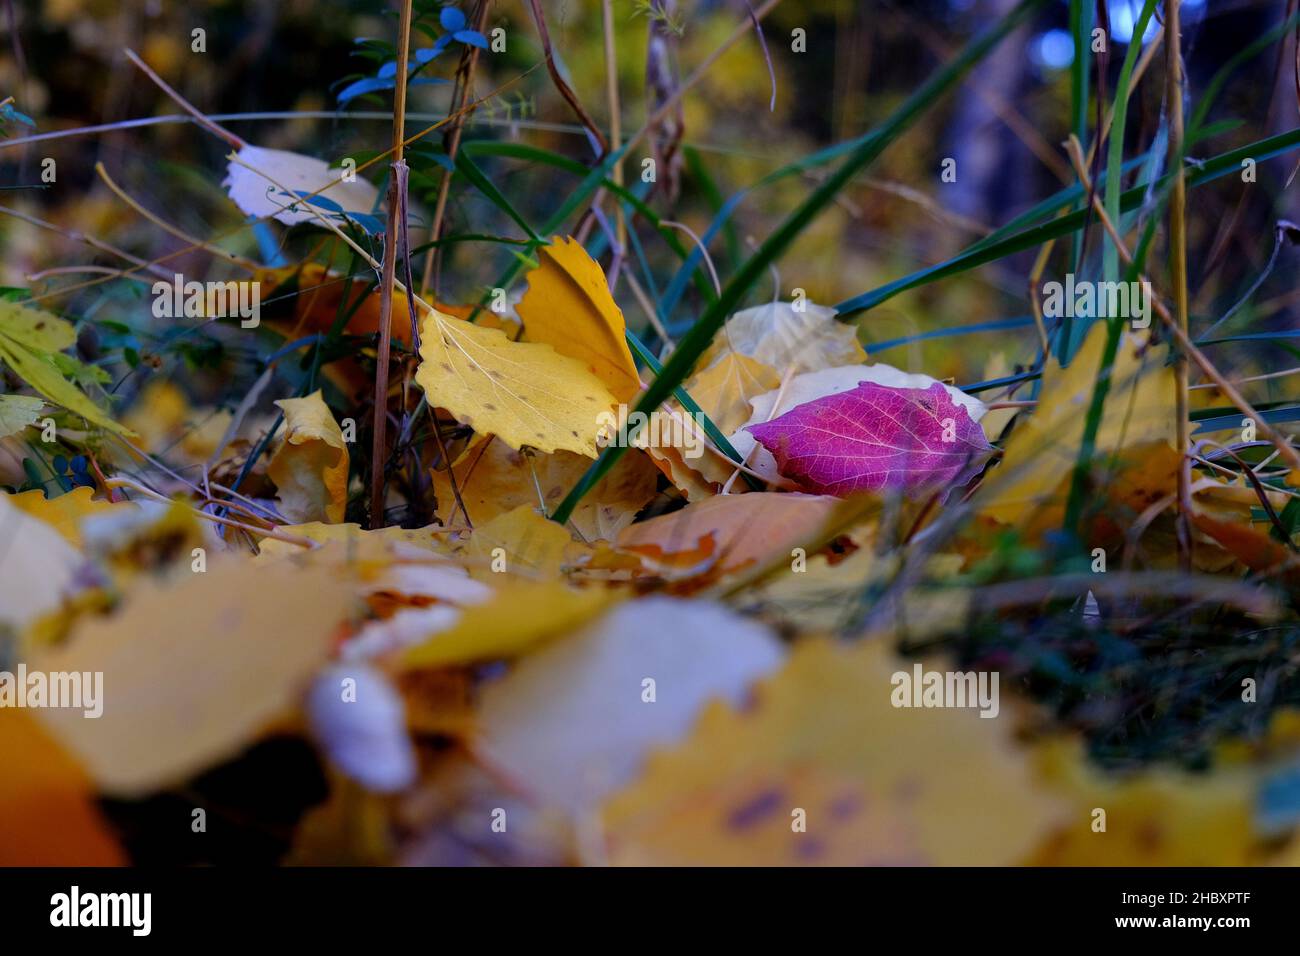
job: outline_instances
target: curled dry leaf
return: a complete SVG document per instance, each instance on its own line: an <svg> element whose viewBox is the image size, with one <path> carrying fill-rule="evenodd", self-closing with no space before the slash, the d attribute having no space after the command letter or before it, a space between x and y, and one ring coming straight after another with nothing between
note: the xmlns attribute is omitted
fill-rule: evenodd
<svg viewBox="0 0 1300 956"><path fill-rule="evenodd" d="M342 522L346 508L349 453L340 428L323 400L321 390L304 398L279 400L274 403L284 411L286 436L270 461L268 474L279 490L281 512L295 522L323 521L333 523Z"/></svg>
<svg viewBox="0 0 1300 956"><path fill-rule="evenodd" d="M538 250L539 267L527 274L528 289L516 307L528 341L549 343L558 353L578 359L602 381L620 403L630 403L640 388L639 378L627 343L624 316L611 295L604 272L576 239L555 236L550 244Z"/></svg>

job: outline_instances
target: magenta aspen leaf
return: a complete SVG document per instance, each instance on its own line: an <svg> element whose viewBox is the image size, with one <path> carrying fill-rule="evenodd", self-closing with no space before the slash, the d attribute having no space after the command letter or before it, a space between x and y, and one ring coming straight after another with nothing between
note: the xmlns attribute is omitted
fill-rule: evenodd
<svg viewBox="0 0 1300 956"><path fill-rule="evenodd" d="M889 489L912 495L939 486L959 487L969 480L992 450L981 429L939 382L926 389L892 388L865 381L856 388L805 403L767 423L750 426L748 430L776 459L780 473L809 491L840 496Z"/></svg>

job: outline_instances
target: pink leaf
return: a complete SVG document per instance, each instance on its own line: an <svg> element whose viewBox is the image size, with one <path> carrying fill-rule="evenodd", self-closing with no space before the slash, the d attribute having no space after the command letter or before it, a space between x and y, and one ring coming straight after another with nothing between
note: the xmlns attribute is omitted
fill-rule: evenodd
<svg viewBox="0 0 1300 956"><path fill-rule="evenodd" d="M939 382L926 389L892 388L864 381L854 389L807 402L769 422L747 428L775 457L781 474L798 482L805 490L844 497L856 492L896 489L911 496L934 486L960 487L976 472L991 449L981 429Z"/></svg>

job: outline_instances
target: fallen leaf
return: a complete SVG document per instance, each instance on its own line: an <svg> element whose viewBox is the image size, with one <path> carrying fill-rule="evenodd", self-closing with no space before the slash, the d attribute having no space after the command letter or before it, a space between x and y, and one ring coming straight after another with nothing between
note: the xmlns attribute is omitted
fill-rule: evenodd
<svg viewBox="0 0 1300 956"><path fill-rule="evenodd" d="M873 363L831 367L796 375L777 388L755 397L752 401L752 413L741 427L731 433L729 439L736 450L748 463L751 468L769 481L779 478L778 467L770 452L758 444L750 430L751 426L766 423L777 417L812 401L856 389L863 381L896 388L929 389L939 381L922 373L908 373L884 363ZM964 407L973 421L981 421L987 412L987 407L979 400L946 383L944 387L953 402Z"/></svg>
<svg viewBox="0 0 1300 956"><path fill-rule="evenodd" d="M679 510L631 525L621 532L616 542L619 549L660 555L697 551L703 538L712 534L719 561L714 570L724 574L767 563L777 557L789 558L791 549L804 544L828 523L841 504L836 497L764 492L718 496L691 503Z"/></svg>
<svg viewBox="0 0 1300 956"><path fill-rule="evenodd" d="M307 696L306 708L313 733L332 763L346 775L372 792L393 793L409 787L416 779L416 758L406 726L403 701L383 673L361 663L353 662L334 665L318 676Z"/></svg>
<svg viewBox="0 0 1300 956"><path fill-rule="evenodd" d="M111 502L95 498L95 489L79 486L70 491L47 499L42 491L34 490L10 496L8 500L26 513L50 526L75 548L81 547L83 543L81 527L86 520L95 516L114 513L119 510L130 512L137 510L137 505L131 502Z"/></svg>
<svg viewBox="0 0 1300 956"><path fill-rule="evenodd" d="M472 324L432 310L424 318L421 335L421 361L415 377L433 405L443 408L484 436L491 433L516 450L526 445L547 453L562 449L596 458L599 415L610 410L616 402L602 381L575 359L560 354L544 343L511 342L502 331Z"/></svg>
<svg viewBox="0 0 1300 956"><path fill-rule="evenodd" d="M358 175L350 182L343 181L344 170L339 167L332 168L322 160L287 151L246 145L231 159L223 185L232 201L247 215L261 218L270 216L287 225L303 223L319 224L319 218L307 206L312 205L319 214L328 218L339 218L339 212L370 217L375 209L378 193L374 185ZM285 189L296 194L291 196L282 195ZM298 196L313 194L311 201Z"/></svg>
<svg viewBox="0 0 1300 956"><path fill-rule="evenodd" d="M516 307L529 341L548 343L559 353L579 360L606 385L619 403L630 403L640 389L639 377L626 341L624 316L611 295L605 274L576 239L555 236L550 244L537 250L539 267L527 274L528 288Z"/></svg>
<svg viewBox="0 0 1300 956"><path fill-rule="evenodd" d="M8 300L0 302L0 360L9 366L15 374L51 403L62 407L111 432L130 437L133 433L112 419L80 389L66 378L55 362L53 355L74 344L76 340L75 331L70 323L50 313L25 307Z"/></svg>
<svg viewBox="0 0 1300 956"><path fill-rule="evenodd" d="M1128 776L1108 775L1090 765L1080 747L1059 742L1046 746L1039 756L1040 771L1046 781L1075 805L1068 824L1049 836L1026 862L1030 865L1131 867L1136 866L1232 866L1252 863L1255 844L1252 828L1256 786L1249 772L1221 768L1212 774L1190 774L1164 768L1144 769ZM1105 811L1105 832L1094 829L1098 809Z"/></svg>
<svg viewBox="0 0 1300 956"><path fill-rule="evenodd" d="M686 384L687 391L723 434L735 431L750 418L752 411L751 403L753 399L780 387L781 381L776 371L770 366L737 352L728 352L703 371L692 377Z"/></svg>
<svg viewBox="0 0 1300 956"><path fill-rule="evenodd" d="M39 718L79 760L102 790L120 796L138 796L176 783L238 752L268 723L294 707L314 673L328 660L340 627L353 608L354 598L327 565L231 561L211 564L205 573L179 578L169 586L142 577L119 611L103 618L82 618L64 645L37 649L28 662L30 671L103 673L103 714L88 720L80 710L44 709Z"/></svg>
<svg viewBox="0 0 1300 956"><path fill-rule="evenodd" d="M973 502L981 513L1004 524L1024 524L1036 517L1047 523L1059 524L1084 433L1087 414L1102 357L1106 334L1105 324L1096 322L1069 366L1063 369L1052 360L1045 368L1037 408L1016 424L999 465L988 473ZM1166 363L1167 346L1150 346L1147 338L1124 332L1112 372L1111 386L1096 438L1095 456L1120 469L1127 462L1139 462L1155 446L1176 447L1173 368Z"/></svg>
<svg viewBox="0 0 1300 956"><path fill-rule="evenodd" d="M912 668L877 641L847 646L812 639L797 645L784 669L757 685L744 709L716 704L707 709L685 742L650 759L641 778L606 802L602 811L609 863L641 865L1007 865L1019 861L1042 840L1061 816L1058 801L1034 786L1029 766L1012 746L1004 721L981 719L973 709L895 708L892 674ZM802 810L806 831L795 828Z"/></svg>
<svg viewBox="0 0 1300 956"><path fill-rule="evenodd" d="M669 745L686 733L707 701L717 696L738 703L750 683L781 664L782 647L770 632L717 604L656 596L623 604L582 631L525 658L509 674L484 689L476 751L540 801L573 811L594 805L633 778L649 748Z"/></svg>
<svg viewBox="0 0 1300 956"><path fill-rule="evenodd" d="M462 497L473 521L477 525L523 505L537 506L539 487L548 512L554 510L584 474L591 461L573 452L558 451L550 455L527 455L489 437L475 442L452 464ZM657 469L640 450L630 449L581 501L571 516L570 525L585 541L612 540L656 494ZM434 468L431 472L440 515L448 524L463 523L446 470Z"/></svg>
<svg viewBox="0 0 1300 956"><path fill-rule="evenodd" d="M564 527L538 514L534 507L521 505L475 527L466 546L466 553L476 559L483 569L491 568L495 572L504 571L559 578L565 565L571 565L584 549L575 543Z"/></svg>
<svg viewBox="0 0 1300 956"><path fill-rule="evenodd" d="M42 398L22 395L4 394L0 396L0 438L5 438L20 432L37 421L45 404Z"/></svg>
<svg viewBox="0 0 1300 956"><path fill-rule="evenodd" d="M750 432L775 457L781 474L810 491L840 496L894 489L915 497L935 487L961 488L977 472L992 449L978 425L971 420L964 407L954 403L942 385L936 383L928 389L892 388L865 382L856 389L806 403L769 422L748 427Z"/></svg>
<svg viewBox="0 0 1300 956"><path fill-rule="evenodd" d="M465 608L456 619L443 625L436 631L429 629L426 640L410 648L401 659L406 668L427 668L512 657L577 628L620 597L616 591L598 588L579 589L557 580L532 581L502 574L500 583L488 601Z"/></svg>
<svg viewBox="0 0 1300 956"><path fill-rule="evenodd" d="M701 358L699 367L706 368L729 350L741 353L776 370L782 377L829 367L863 362L866 358L853 325L836 321L834 308L804 302L801 310L792 303L774 302L737 312L728 319L724 328Z"/></svg>
<svg viewBox="0 0 1300 956"><path fill-rule="evenodd" d="M321 390L303 398L278 400L275 404L284 411L285 437L270 461L268 473L279 491L281 512L294 522L323 521L333 523L342 522L346 508L349 453L340 428L323 399Z"/></svg>
<svg viewBox="0 0 1300 956"><path fill-rule="evenodd" d="M391 546L404 545L437 553L448 553L449 549L445 546L446 530L436 524L414 530L392 526L372 530L362 529L358 523L325 524L319 521L280 526L278 530L284 534L323 544L339 543L345 546L345 553L360 559L382 560L391 557ZM259 541L259 555L278 556L301 554L304 548L290 542L267 537Z"/></svg>

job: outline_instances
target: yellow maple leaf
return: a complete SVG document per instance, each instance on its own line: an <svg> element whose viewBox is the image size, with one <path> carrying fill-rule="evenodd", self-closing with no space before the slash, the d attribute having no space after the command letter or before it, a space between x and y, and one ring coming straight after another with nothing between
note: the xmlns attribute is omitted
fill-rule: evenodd
<svg viewBox="0 0 1300 956"><path fill-rule="evenodd" d="M891 704L893 672L911 668L878 641L848 646L813 639L798 644L783 670L756 685L753 704L739 711L718 702L705 711L691 736L676 748L650 757L640 780L607 802L602 810L609 862L620 864L683 865L1006 865L1020 860L1054 827L1062 810L1055 799L1032 786L1031 768L1012 746L1003 721L983 719L968 709L898 709Z"/></svg>
<svg viewBox="0 0 1300 956"><path fill-rule="evenodd" d="M578 359L604 383L619 402L630 403L641 386L626 339L625 318L611 295L604 272L576 239L556 236L549 245L539 249L539 268L527 273L528 289L516 307L525 325L527 340L551 344L559 353Z"/></svg>
<svg viewBox="0 0 1300 956"><path fill-rule="evenodd" d="M1038 405L1024 421L1018 423L1007 444L1000 464L989 474L974 501L981 513L1005 524L1026 524L1032 515L1041 521L1058 520L1068 495L1070 478L1081 447L1088 411L1101 363L1106 334L1105 324L1097 322L1067 368L1052 363L1045 369ZM1148 337L1123 333L1112 371L1111 386L1096 437L1094 456L1116 456L1118 466L1140 465L1162 445L1172 449L1176 445L1174 372L1166 363L1167 347L1150 345Z"/></svg>
<svg viewBox="0 0 1300 956"><path fill-rule="evenodd" d="M277 400L276 404L284 411L286 435L269 463L268 474L279 490L282 513L295 522L324 521L337 524L343 520L346 506L349 453L340 428L318 390L305 398Z"/></svg>

